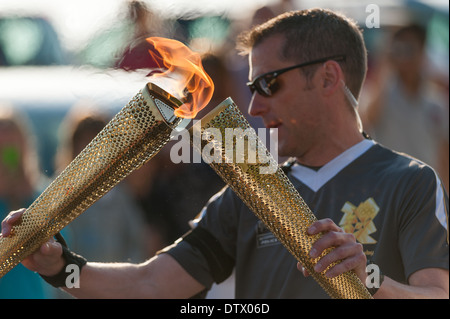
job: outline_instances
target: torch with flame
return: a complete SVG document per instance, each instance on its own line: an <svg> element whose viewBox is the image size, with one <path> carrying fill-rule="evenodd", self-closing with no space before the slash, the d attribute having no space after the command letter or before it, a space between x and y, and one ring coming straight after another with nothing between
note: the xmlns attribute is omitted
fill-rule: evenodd
<svg viewBox="0 0 450 319"><path fill-rule="evenodd" d="M162 67L167 71L151 76L155 83L149 83L138 93L124 107L27 209L22 216L20 224L13 226L11 237L0 237L0 278L9 271L88 208L133 171L152 158L170 139L172 131L179 125L183 118L193 118L199 110L207 105L213 93L214 87L213 82L202 68L200 55L191 51L178 41L162 38L150 38L148 39L160 53L161 57L153 54L153 58L163 62ZM177 96L168 93L161 87L169 87Z"/></svg>

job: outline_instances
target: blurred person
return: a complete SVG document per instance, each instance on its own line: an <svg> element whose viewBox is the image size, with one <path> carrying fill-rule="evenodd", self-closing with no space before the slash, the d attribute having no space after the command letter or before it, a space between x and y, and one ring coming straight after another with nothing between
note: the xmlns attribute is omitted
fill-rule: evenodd
<svg viewBox="0 0 450 319"><path fill-rule="evenodd" d="M105 262L110 261L130 261L139 262L148 257L147 248L147 232L142 211L132 197L128 188L124 183L120 183L74 220L67 228L69 235L68 245L76 247L78 251L93 260ZM75 104L65 118L60 128L62 137L57 155L57 166L59 174L73 160L104 127L108 122L108 116L99 111L98 106L85 99Z"/></svg>
<svg viewBox="0 0 450 319"><path fill-rule="evenodd" d="M425 47L426 43L426 28L416 24L412 24L401 28L393 33L386 59L382 57L381 64L378 68L378 73L372 83L368 94L372 96L366 107L361 109L363 120L368 132L380 143L397 151L406 153L432 166L440 174L446 188L448 191L449 141L449 135L448 102L441 98L441 94L433 87L426 69Z"/></svg>
<svg viewBox="0 0 450 319"><path fill-rule="evenodd" d="M40 190L40 179L37 155L35 151L29 124L24 114L15 111L13 107L5 104L0 104L0 215L3 219L10 210L26 207L30 206L37 197ZM39 299L52 297L52 291L49 287L37 274L30 272L22 265L18 265L0 279L0 298L14 299L31 298Z"/></svg>
<svg viewBox="0 0 450 319"><path fill-rule="evenodd" d="M266 128L278 128L280 154L294 157L282 167L318 219L306 230L309 235L323 234L312 246L308 256L319 259L313 270L332 278L348 271L354 271L364 284L368 276L366 269L367 262L377 265L383 275L379 274L379 286L369 288L375 298L448 298L448 197L431 167L410 157L395 152L369 139L362 129L356 106L367 70L367 53L361 31L353 20L329 10L313 9L285 13L245 33L240 42L243 53L248 54L250 70L248 86L253 94L248 113L262 117ZM210 199L202 211L193 230L144 263L94 263L80 257L73 261L81 268L80 288L70 290L64 287L65 276L62 272L67 262L58 243L49 242L33 254L33 258L24 261L29 268L51 278L53 284L78 297L91 298L189 298L210 288L214 282L222 282L236 269L236 298L327 298L325 291L314 281L290 253L273 237L268 241L258 241L260 235L271 236L267 229L230 188L226 187ZM2 224L2 236L9 236L12 225L16 224L24 211L10 212Z"/></svg>
<svg viewBox="0 0 450 319"><path fill-rule="evenodd" d="M266 5L258 9L253 13L251 22L251 26L259 25L283 13L295 10L298 5L294 5L293 0L278 0L278 1L269 5Z"/></svg>
<svg viewBox="0 0 450 319"><path fill-rule="evenodd" d="M3 209L8 210L14 207L19 207L25 203L30 204L35 197L37 191L36 187L39 181L39 173L37 159L32 140L32 136L29 132L30 125L25 119L23 114L20 114L11 107L0 105L1 132L0 136L1 148L0 192L4 198Z"/></svg>
<svg viewBox="0 0 450 319"><path fill-rule="evenodd" d="M149 51L157 55L159 54L150 43L146 42L146 38L153 36L164 36L169 28L165 28L165 22L159 17L148 7L144 1L133 0L127 2L128 10L128 19L134 27L134 32L126 48L120 55L116 63L115 67L127 70L146 69L155 69L161 67L152 58Z"/></svg>

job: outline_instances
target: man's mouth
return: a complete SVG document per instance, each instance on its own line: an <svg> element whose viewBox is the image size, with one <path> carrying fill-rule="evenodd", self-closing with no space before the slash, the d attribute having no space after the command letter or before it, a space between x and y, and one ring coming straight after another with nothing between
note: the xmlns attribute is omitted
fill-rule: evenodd
<svg viewBox="0 0 450 319"><path fill-rule="evenodd" d="M280 122L270 122L264 126L266 126L266 128L270 129L274 128L278 128L283 124Z"/></svg>

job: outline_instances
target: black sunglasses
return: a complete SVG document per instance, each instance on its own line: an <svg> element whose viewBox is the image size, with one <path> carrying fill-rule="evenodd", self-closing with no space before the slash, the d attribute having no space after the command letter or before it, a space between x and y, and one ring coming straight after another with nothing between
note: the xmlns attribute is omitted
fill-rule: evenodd
<svg viewBox="0 0 450 319"><path fill-rule="evenodd" d="M273 95L279 88L276 78L280 75L284 73L293 69L299 68L316 64L325 62L329 60L340 61L345 61L345 55L337 55L308 62L277 70L265 73L255 78L252 82L248 82L247 85L249 87L252 94L256 91L262 96L269 97Z"/></svg>

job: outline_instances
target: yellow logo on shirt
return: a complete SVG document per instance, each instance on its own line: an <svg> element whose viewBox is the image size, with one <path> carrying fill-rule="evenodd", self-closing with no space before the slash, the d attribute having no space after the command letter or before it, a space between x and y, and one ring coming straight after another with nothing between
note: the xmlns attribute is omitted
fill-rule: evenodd
<svg viewBox="0 0 450 319"><path fill-rule="evenodd" d="M373 220L377 214L380 209L372 197L363 202L357 207L350 202L346 202L341 210L344 214L338 225L343 228L343 230L348 233L352 233L361 244L375 244L376 240L369 235L377 231Z"/></svg>

